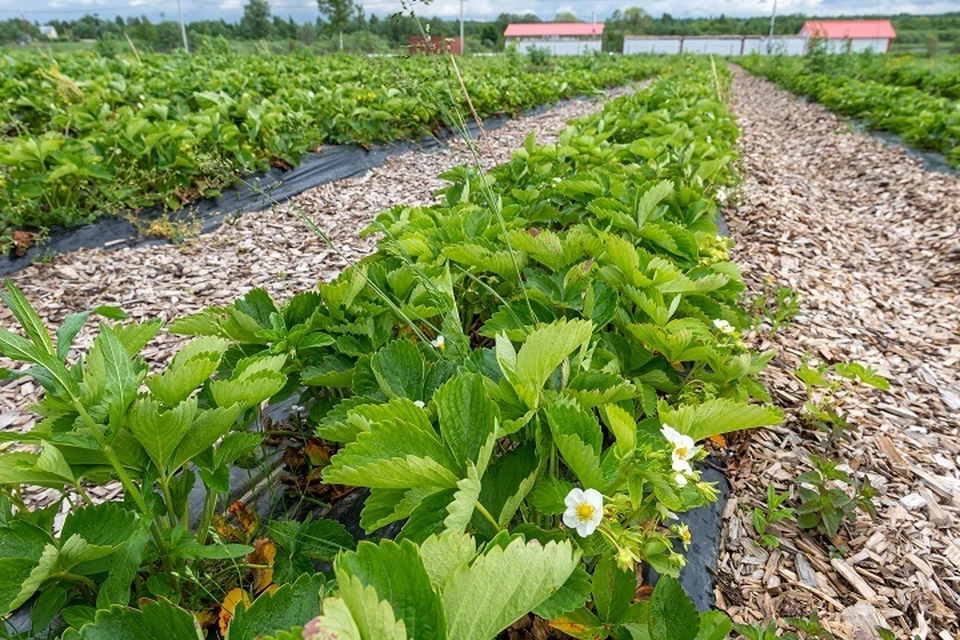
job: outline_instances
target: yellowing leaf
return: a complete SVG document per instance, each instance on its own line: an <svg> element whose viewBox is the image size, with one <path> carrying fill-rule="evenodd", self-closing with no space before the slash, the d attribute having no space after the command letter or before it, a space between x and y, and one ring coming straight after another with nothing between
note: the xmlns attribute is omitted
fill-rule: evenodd
<svg viewBox="0 0 960 640"><path fill-rule="evenodd" d="M225 636L231 620L238 604L241 604L245 610L251 603L251 599L249 595L245 590L238 588L234 588L227 594L222 602L219 617L219 627L221 634Z"/></svg>

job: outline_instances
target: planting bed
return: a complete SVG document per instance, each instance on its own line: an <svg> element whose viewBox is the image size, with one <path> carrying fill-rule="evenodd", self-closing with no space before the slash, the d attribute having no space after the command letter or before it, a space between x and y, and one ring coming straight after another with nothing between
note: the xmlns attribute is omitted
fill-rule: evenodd
<svg viewBox="0 0 960 640"><path fill-rule="evenodd" d="M117 214L160 205L175 210L231 185L237 177L272 168L291 168L303 154L329 144L369 144L420 137L458 123L454 114L474 112L480 116L513 115L529 108L639 80L648 75L650 62L640 59L614 61L604 57L559 60L545 65L530 65L521 55L467 58L456 68L429 56L372 58L302 55L242 55L209 51L196 56L156 54L102 57L90 52L56 56L27 52L5 55L0 64L0 252L28 247L31 232ZM468 110L461 86L473 96Z"/></svg>
<svg viewBox="0 0 960 640"><path fill-rule="evenodd" d="M728 612L746 621L807 615L814 610L840 638L871 638L874 624L892 629L895 637L954 638L960 613L960 438L960 178L923 170L918 160L848 128L844 121L818 105L804 103L765 80L737 71L733 87L746 178L725 213L749 289L756 293L770 290L770 281L790 286L801 295L800 316L774 336L756 334L754 344L779 347L779 353L762 376L787 414L785 425L752 433L734 449L733 497L727 505L718 597ZM852 474L869 479L876 490L877 520L861 515L857 524L832 540L803 532L791 521L775 532L782 544L773 552L758 546L748 510L766 504L766 485L788 491L799 473L810 470L809 453L845 460ZM890 392L853 393L842 400L853 438L829 444L803 420L801 406L807 400L803 384L791 373L806 356L827 364L851 360L872 364L891 380ZM844 548L842 555L831 552L830 545Z"/></svg>

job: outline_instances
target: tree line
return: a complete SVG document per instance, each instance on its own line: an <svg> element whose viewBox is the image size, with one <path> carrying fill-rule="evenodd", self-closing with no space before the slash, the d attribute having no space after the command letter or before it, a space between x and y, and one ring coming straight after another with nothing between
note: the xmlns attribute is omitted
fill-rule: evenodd
<svg viewBox="0 0 960 640"><path fill-rule="evenodd" d="M211 41L242 44L262 42L273 50L290 50L306 47L322 52L341 50L358 53L395 51L405 46L410 36L419 36L425 31L434 36L455 37L459 35L459 20L453 19L413 17L407 13L383 17L367 13L352 0L318 0L318 19L314 22L300 23L273 13L268 0L249 0L238 23L219 20L192 21L187 24L188 39L195 48ZM704 18L674 18L669 12L655 18L640 7L616 11L605 21L604 50L619 52L625 35L685 35L766 34L769 29L769 17L736 18L723 16ZM181 45L179 25L173 20L151 21L147 16L107 19L92 14L73 20L52 19L45 23L56 28L60 40L115 42L125 47L127 37L144 51L172 51ZM884 16L892 19L900 42L924 43L933 35L941 42L960 42L960 12L928 16L906 15ZM464 30L468 49L474 51L498 51L504 48L503 31L510 22L542 22L536 15L503 13L491 21L466 20ZM34 39L42 40L38 23L9 20L0 23L0 42L11 43ZM776 34L796 34L809 17L796 14L776 17ZM559 13L553 21L579 20L576 15Z"/></svg>

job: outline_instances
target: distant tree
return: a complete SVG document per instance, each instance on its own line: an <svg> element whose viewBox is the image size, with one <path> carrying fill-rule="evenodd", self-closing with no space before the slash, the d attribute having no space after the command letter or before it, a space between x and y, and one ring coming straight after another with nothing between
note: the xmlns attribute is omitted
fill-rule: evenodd
<svg viewBox="0 0 960 640"><path fill-rule="evenodd" d="M305 24L298 27L296 36L299 41L308 46L312 45L316 39L317 33L316 28L310 24Z"/></svg>
<svg viewBox="0 0 960 640"><path fill-rule="evenodd" d="M931 32L927 36L925 42L926 55L931 58L936 55L937 49L939 43L939 39L936 33Z"/></svg>
<svg viewBox="0 0 960 640"><path fill-rule="evenodd" d="M271 32L270 11L270 6L267 0L249 0L249 2L244 8L244 14L240 24L243 31L247 37L254 39L260 39L269 37Z"/></svg>
<svg viewBox="0 0 960 640"><path fill-rule="evenodd" d="M503 32L498 32L496 26L488 23L483 25L481 32L481 40L484 45L494 48L499 44Z"/></svg>
<svg viewBox="0 0 960 640"><path fill-rule="evenodd" d="M339 50L343 51L343 33L344 29L350 21L354 14L355 8L353 0L317 0L320 14L325 18L339 38Z"/></svg>
<svg viewBox="0 0 960 640"><path fill-rule="evenodd" d="M557 22L581 22L573 12L567 11L561 11L556 14L554 21Z"/></svg>

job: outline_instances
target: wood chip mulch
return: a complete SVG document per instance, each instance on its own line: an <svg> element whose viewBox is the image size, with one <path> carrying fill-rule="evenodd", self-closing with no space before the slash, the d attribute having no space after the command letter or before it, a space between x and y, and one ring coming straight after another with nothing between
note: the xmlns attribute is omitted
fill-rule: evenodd
<svg viewBox="0 0 960 640"><path fill-rule="evenodd" d="M927 171L903 150L884 146L818 105L805 103L770 83L735 68L733 108L739 116L744 182L731 196L726 211L738 261L754 295L774 283L787 285L801 294L800 313L794 323L774 334L758 332L748 337L755 347L780 351L763 378L788 418L782 426L747 435L733 457L733 496L726 507L717 599L720 606L742 623L805 616L816 610L825 627L841 638L878 638L874 626L890 628L897 638L957 638L960 609L960 219L960 177ZM849 473L870 480L878 492L876 522L864 515L832 539L798 529L794 520L772 529L782 544L770 552L757 544L749 511L765 504L767 484L792 494L789 504L796 507L796 476L810 469L810 453L841 459ZM891 381L891 391L860 391L841 398L846 417L853 425L852 441L831 444L821 435L804 427L799 416L806 397L804 386L792 373L806 357L827 363L854 361L874 366Z"/></svg>
<svg viewBox="0 0 960 640"><path fill-rule="evenodd" d="M317 281L330 281L348 264L304 224L295 211L303 211L324 230L344 255L354 262L373 251L376 238L357 236L376 214L400 204L423 205L434 201L434 192L448 184L437 176L453 167L474 162L466 142L457 137L439 149L410 152L392 157L382 166L363 175L318 186L277 207L236 217L213 233L191 238L179 245L146 246L113 250L81 250L56 256L50 262L35 264L12 276L52 333L66 315L104 305L122 306L137 321L160 317L166 322L211 306L228 305L254 287L263 287L280 300L316 286ZM601 99L569 101L534 115L513 119L474 142L485 168L506 162L532 130L540 143L554 142L568 121L603 108ZM27 408L39 398L40 387L28 377L0 382L0 430L26 431L33 427L36 416ZM184 339L162 331L142 353L152 366L167 361ZM96 333L93 319L76 340L73 357L89 347ZM91 488L93 499L112 499L119 493L118 487ZM0 325L19 332L11 311L0 308ZM30 500L41 503L54 497L53 490L29 493ZM611 97L634 89L627 87L607 92ZM0 356L0 368L13 364Z"/></svg>

